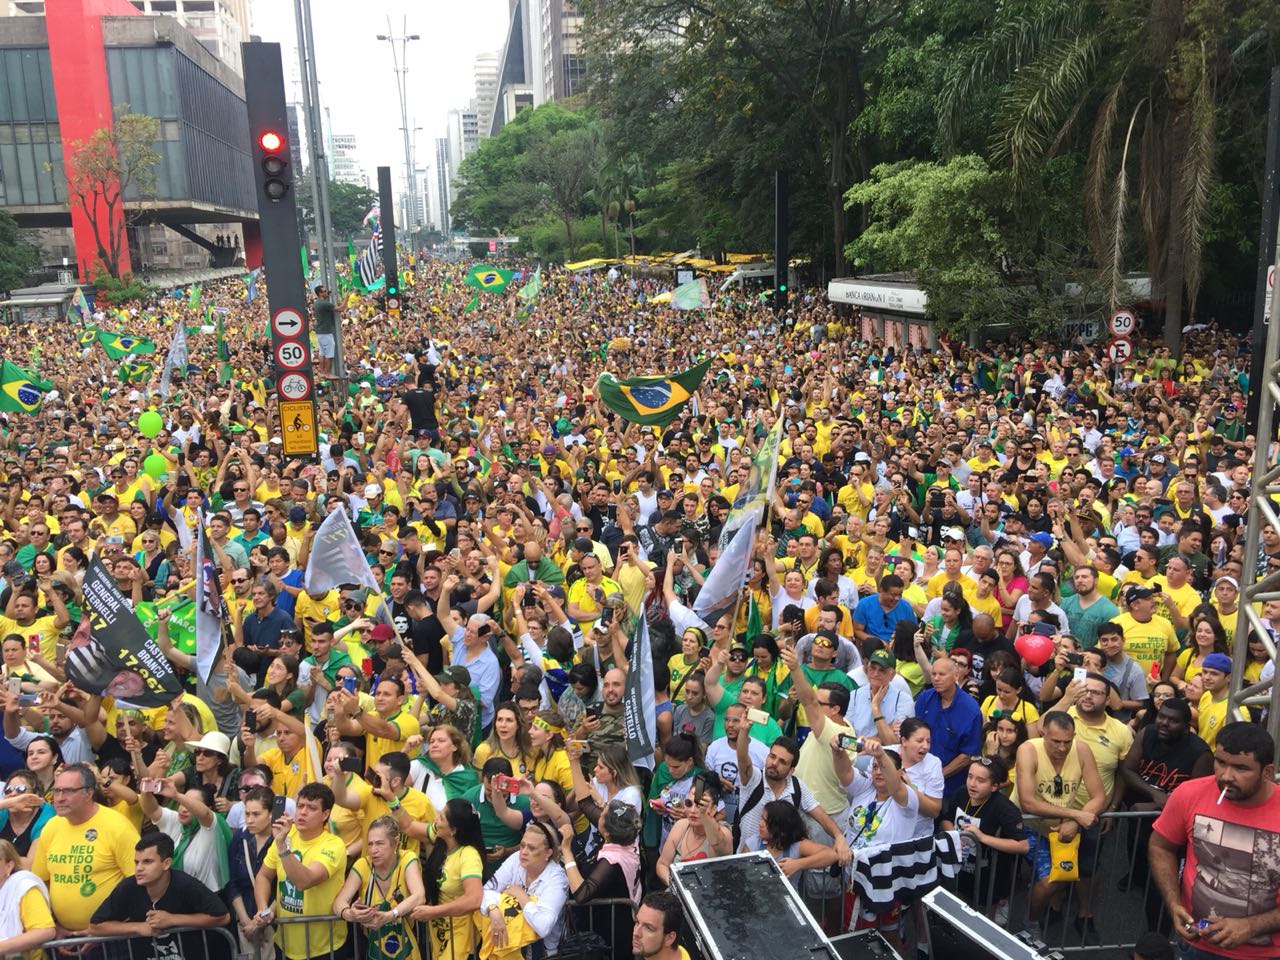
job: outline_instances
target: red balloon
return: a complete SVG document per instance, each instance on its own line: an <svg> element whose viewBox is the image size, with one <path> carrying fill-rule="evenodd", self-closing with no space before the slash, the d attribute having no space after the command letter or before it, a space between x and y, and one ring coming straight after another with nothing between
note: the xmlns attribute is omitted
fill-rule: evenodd
<svg viewBox="0 0 1280 960"><path fill-rule="evenodd" d="M1049 660L1055 654L1053 638L1037 634L1023 634L1016 638L1014 646L1017 652L1031 667L1039 667Z"/></svg>

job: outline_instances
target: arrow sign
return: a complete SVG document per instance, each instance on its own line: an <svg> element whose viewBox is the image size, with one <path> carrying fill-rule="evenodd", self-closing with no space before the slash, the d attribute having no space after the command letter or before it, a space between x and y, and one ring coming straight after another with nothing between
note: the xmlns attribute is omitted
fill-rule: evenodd
<svg viewBox="0 0 1280 960"><path fill-rule="evenodd" d="M304 320L300 312L292 308L283 308L275 313L272 318L272 326L277 335L284 338L292 338L300 335L304 328Z"/></svg>

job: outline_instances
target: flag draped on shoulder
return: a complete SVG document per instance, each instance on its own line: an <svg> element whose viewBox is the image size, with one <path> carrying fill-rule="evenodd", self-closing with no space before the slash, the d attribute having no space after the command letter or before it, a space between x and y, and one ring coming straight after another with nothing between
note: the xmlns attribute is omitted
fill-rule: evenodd
<svg viewBox="0 0 1280 960"><path fill-rule="evenodd" d="M674 308L683 310L692 309L708 309L711 305L710 297L705 278L697 278L677 287L673 293L671 303Z"/></svg>
<svg viewBox="0 0 1280 960"><path fill-rule="evenodd" d="M39 410L45 395L52 387L51 383L20 367L6 360L0 368L0 411L35 413Z"/></svg>
<svg viewBox="0 0 1280 960"><path fill-rule="evenodd" d="M174 372L185 373L187 368L188 360L188 352L187 334L185 324L178 323L166 357L161 379L159 390L161 397L167 399L170 394L172 376Z"/></svg>
<svg viewBox="0 0 1280 960"><path fill-rule="evenodd" d="M146 338L135 337L125 334L102 330L98 330L97 339L110 359L119 360L132 355L145 355L154 354L157 349L155 342Z"/></svg>
<svg viewBox="0 0 1280 960"><path fill-rule="evenodd" d="M95 557L90 562L83 585L83 621L69 642L66 658L66 676L80 689L89 693L113 696L117 702L143 708L166 706L184 691L168 661L119 590L99 558Z"/></svg>
<svg viewBox="0 0 1280 960"><path fill-rule="evenodd" d="M653 755L657 742L654 677L646 612L642 607L635 634L630 660L631 668L627 675L624 691L624 727L628 756L634 765L653 769Z"/></svg>
<svg viewBox="0 0 1280 960"><path fill-rule="evenodd" d="M505 290L514 276L514 272L485 264L479 264L471 267L463 281L464 285L489 293L499 293Z"/></svg>
<svg viewBox="0 0 1280 960"><path fill-rule="evenodd" d="M733 502L721 534L722 547L730 541L735 531L746 525L755 525L764 514L772 496L775 483L783 420L779 417L750 461L746 479L740 482L738 493Z"/></svg>
<svg viewBox="0 0 1280 960"><path fill-rule="evenodd" d="M224 643L224 624L227 618L227 610L222 587L220 573L202 523L197 532L197 569L195 631L195 660L198 676L206 685L221 657Z"/></svg>
<svg viewBox="0 0 1280 960"><path fill-rule="evenodd" d="M707 373L711 363L708 359L689 369L673 375L641 377L618 381L609 373L601 374L596 383L596 393L603 403L625 420L638 424L664 426L679 416Z"/></svg>
<svg viewBox="0 0 1280 960"><path fill-rule="evenodd" d="M324 520L315 535L304 578L304 589L311 594L324 593L341 585L353 583L365 586L380 594L382 589L371 569L360 544L359 537L344 509L334 509Z"/></svg>

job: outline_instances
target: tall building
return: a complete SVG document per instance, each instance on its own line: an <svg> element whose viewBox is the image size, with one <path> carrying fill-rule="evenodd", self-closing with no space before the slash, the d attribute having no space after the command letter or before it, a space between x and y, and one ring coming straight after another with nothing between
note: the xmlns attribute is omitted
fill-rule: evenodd
<svg viewBox="0 0 1280 960"><path fill-rule="evenodd" d="M248 0L127 0L138 12L149 15L163 15L177 19L197 41L238 74L242 74L240 44L249 39L249 21ZM0 9L6 9L9 16L26 15L45 16L45 0L0 0Z"/></svg>
<svg viewBox="0 0 1280 960"><path fill-rule="evenodd" d="M449 164L449 142L447 137L435 139L435 160L433 170L434 177L431 192L436 224L439 230L447 236L450 230L450 217L449 213L451 200L450 193Z"/></svg>
<svg viewBox="0 0 1280 960"><path fill-rule="evenodd" d="M475 58L474 67L475 97L472 104L477 114L478 135L481 139L490 135L494 113L498 96L499 64L499 53L493 52L480 54Z"/></svg>
<svg viewBox="0 0 1280 960"><path fill-rule="evenodd" d="M585 69L581 37L583 17L577 0L511 0L507 37L498 64L497 98L489 131L493 136L523 108L573 96L578 91Z"/></svg>
<svg viewBox="0 0 1280 960"><path fill-rule="evenodd" d="M369 181L367 175L360 165L356 156L357 146L356 136L349 134L331 133L330 140L329 172L332 180L364 186L368 187Z"/></svg>

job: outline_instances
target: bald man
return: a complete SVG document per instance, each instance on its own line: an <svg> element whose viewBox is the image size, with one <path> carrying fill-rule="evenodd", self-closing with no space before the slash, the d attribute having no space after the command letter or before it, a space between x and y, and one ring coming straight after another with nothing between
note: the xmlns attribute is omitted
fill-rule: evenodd
<svg viewBox="0 0 1280 960"><path fill-rule="evenodd" d="M982 735L982 716L977 701L958 686L959 671L956 663L945 655L934 661L930 669L931 688L922 691L916 699L914 714L929 724L931 731L930 752L938 757L943 766L946 795L964 786L971 758L981 755Z"/></svg>

